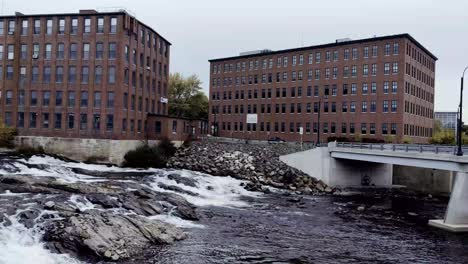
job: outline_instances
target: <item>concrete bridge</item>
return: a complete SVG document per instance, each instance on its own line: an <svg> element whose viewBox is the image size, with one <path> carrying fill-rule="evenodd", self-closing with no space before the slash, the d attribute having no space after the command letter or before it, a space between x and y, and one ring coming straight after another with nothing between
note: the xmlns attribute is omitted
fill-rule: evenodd
<svg viewBox="0 0 468 264"><path fill-rule="evenodd" d="M449 146L423 145L368 144L358 143L340 143L332 142L327 145L306 151L279 157L283 162L321 180L330 186L343 187L370 185L392 187L393 165L399 165L424 168L452 171L455 175L453 187L444 220L430 220L430 225L456 232L468 232L468 156L455 156L455 147ZM463 151L468 154L468 148Z"/></svg>

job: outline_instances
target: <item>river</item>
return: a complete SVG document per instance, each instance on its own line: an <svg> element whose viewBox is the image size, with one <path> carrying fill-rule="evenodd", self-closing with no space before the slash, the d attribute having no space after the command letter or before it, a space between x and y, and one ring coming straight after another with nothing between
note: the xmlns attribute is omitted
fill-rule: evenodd
<svg viewBox="0 0 468 264"><path fill-rule="evenodd" d="M170 214L157 215L152 218L175 224L182 228L189 234L188 238L171 245L149 247L143 255L125 260L119 263L185 263L189 264L218 263L410 263L468 263L468 235L448 233L428 226L426 220L443 217L447 200L443 198L429 198L401 192L391 194L384 190L372 190L361 193L344 193L339 196L307 196L293 195L274 190L268 194L245 191L240 185L244 182L228 177L216 177L189 171L147 170L155 174L150 185L155 190L167 192L178 192L161 188L158 183L175 185L189 192L179 194L198 207L199 221L187 221ZM3 222L0 226L0 264L44 263L81 263L67 255L54 254L48 251L41 239L43 234L37 226L28 228L17 221L20 211L34 205L34 201L47 197L25 193L14 194L4 190L0 195L0 211L11 223ZM51 176L64 181L83 181L91 184L98 179L74 173L70 169L76 167L95 170L131 171L127 169L61 161L50 157L34 157L29 160L16 160L0 163L0 176L9 174L30 175L38 177ZM190 187L166 178L168 172L177 173L184 177L196 179L196 187ZM88 201L74 197L67 202L84 210L91 210L96 207ZM41 165L31 168L24 164ZM12 206L16 213L12 214Z"/></svg>

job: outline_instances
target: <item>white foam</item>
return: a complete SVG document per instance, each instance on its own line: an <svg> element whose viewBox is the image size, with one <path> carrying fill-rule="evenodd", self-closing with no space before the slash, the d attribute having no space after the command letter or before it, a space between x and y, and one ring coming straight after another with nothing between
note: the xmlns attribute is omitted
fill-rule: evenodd
<svg viewBox="0 0 468 264"><path fill-rule="evenodd" d="M81 263L80 261L76 260L65 254L55 254L45 249L44 244L40 242L41 234L25 227L25 226L18 222L15 216L10 216L11 225L8 226L0 225L0 264L28 264L32 263L39 264L56 264Z"/></svg>
<svg viewBox="0 0 468 264"><path fill-rule="evenodd" d="M261 193L246 191L240 184L244 182L230 177L217 177L195 172L183 170L184 171L176 171L181 177L191 178L196 180L196 187L193 187L182 184L178 184L175 180L170 180L166 175L172 172L164 172L167 174L163 176L156 176L152 177L153 182L150 184L153 189L160 192L164 192L175 193L181 195L191 203L197 206L213 206L236 207L246 207L250 205L246 202L241 200L241 197L245 196L250 197L260 197ZM168 185L174 185L184 190L197 194L196 196L185 193L181 193L169 190L159 187L158 183L162 183Z"/></svg>
<svg viewBox="0 0 468 264"><path fill-rule="evenodd" d="M69 197L69 203L70 201L71 205L83 212L84 211L92 209L96 208L95 207L95 205L89 201L86 197L79 195L71 195L70 199Z"/></svg>
<svg viewBox="0 0 468 264"><path fill-rule="evenodd" d="M148 217L149 219L162 221L167 223L172 224L178 227L185 228L205 228L205 226L200 224L197 224L191 221L185 220L173 215L169 214L170 215L157 215Z"/></svg>

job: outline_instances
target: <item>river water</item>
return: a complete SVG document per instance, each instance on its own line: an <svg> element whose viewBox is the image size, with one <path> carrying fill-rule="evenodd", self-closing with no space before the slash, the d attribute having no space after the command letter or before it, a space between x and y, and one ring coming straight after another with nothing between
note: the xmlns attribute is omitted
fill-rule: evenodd
<svg viewBox="0 0 468 264"><path fill-rule="evenodd" d="M175 224L185 229L189 235L188 239L166 246L155 246L148 249L145 255L126 260L120 263L185 263L189 264L220 263L468 263L468 235L450 233L427 226L427 219L442 218L448 200L443 198L432 199L401 193L390 195L386 191L374 190L359 194L351 193L338 196L302 196L286 194L276 190L269 194L247 192L241 186L241 181L228 177L216 177L188 171L173 171L184 177L197 179L196 188L179 184L165 177L167 171L149 170L155 173L151 187L158 191L168 191L159 187L158 182L177 186L194 194L182 193L187 200L197 206L201 221L193 222L184 220L171 215L159 215L152 218ZM41 241L42 234L33 228L27 228L16 221L17 215L9 214L12 225L0 224L0 264L44 263L80 263L66 255L51 254ZM92 170L105 170L126 171L119 168L66 162L48 157L33 157L32 159L0 165L0 174L17 174L39 176L52 176L64 181L84 181L91 184L95 180L85 175L74 174L70 169L76 167ZM0 194L0 206L14 201L18 205L22 198L25 202L18 208L17 213L34 198L29 194L14 194L5 192ZM94 209L94 205L74 197L68 202L83 210ZM26 163L48 165L32 169ZM0 207L0 214L8 213ZM358 210L363 205L365 210Z"/></svg>

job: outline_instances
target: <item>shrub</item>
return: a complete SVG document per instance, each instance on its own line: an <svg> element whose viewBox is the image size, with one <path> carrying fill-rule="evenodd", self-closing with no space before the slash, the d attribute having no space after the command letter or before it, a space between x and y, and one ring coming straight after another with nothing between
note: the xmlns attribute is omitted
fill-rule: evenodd
<svg viewBox="0 0 468 264"><path fill-rule="evenodd" d="M124 159L123 166L127 167L142 168L150 168L148 167L162 168L166 167L166 164L169 158L175 154L177 150L173 143L167 138L163 138L160 143L156 146L150 146L146 144L141 146L134 150L130 151L125 154Z"/></svg>
<svg viewBox="0 0 468 264"><path fill-rule="evenodd" d="M345 137L340 137L332 136L327 138L327 142L335 142L333 141L342 142L350 142L349 138Z"/></svg>
<svg viewBox="0 0 468 264"><path fill-rule="evenodd" d="M0 125L0 147L9 148L13 148L14 146L14 138L17 134L16 130L13 128L9 128L2 125ZM0 121L1 123L1 119Z"/></svg>

